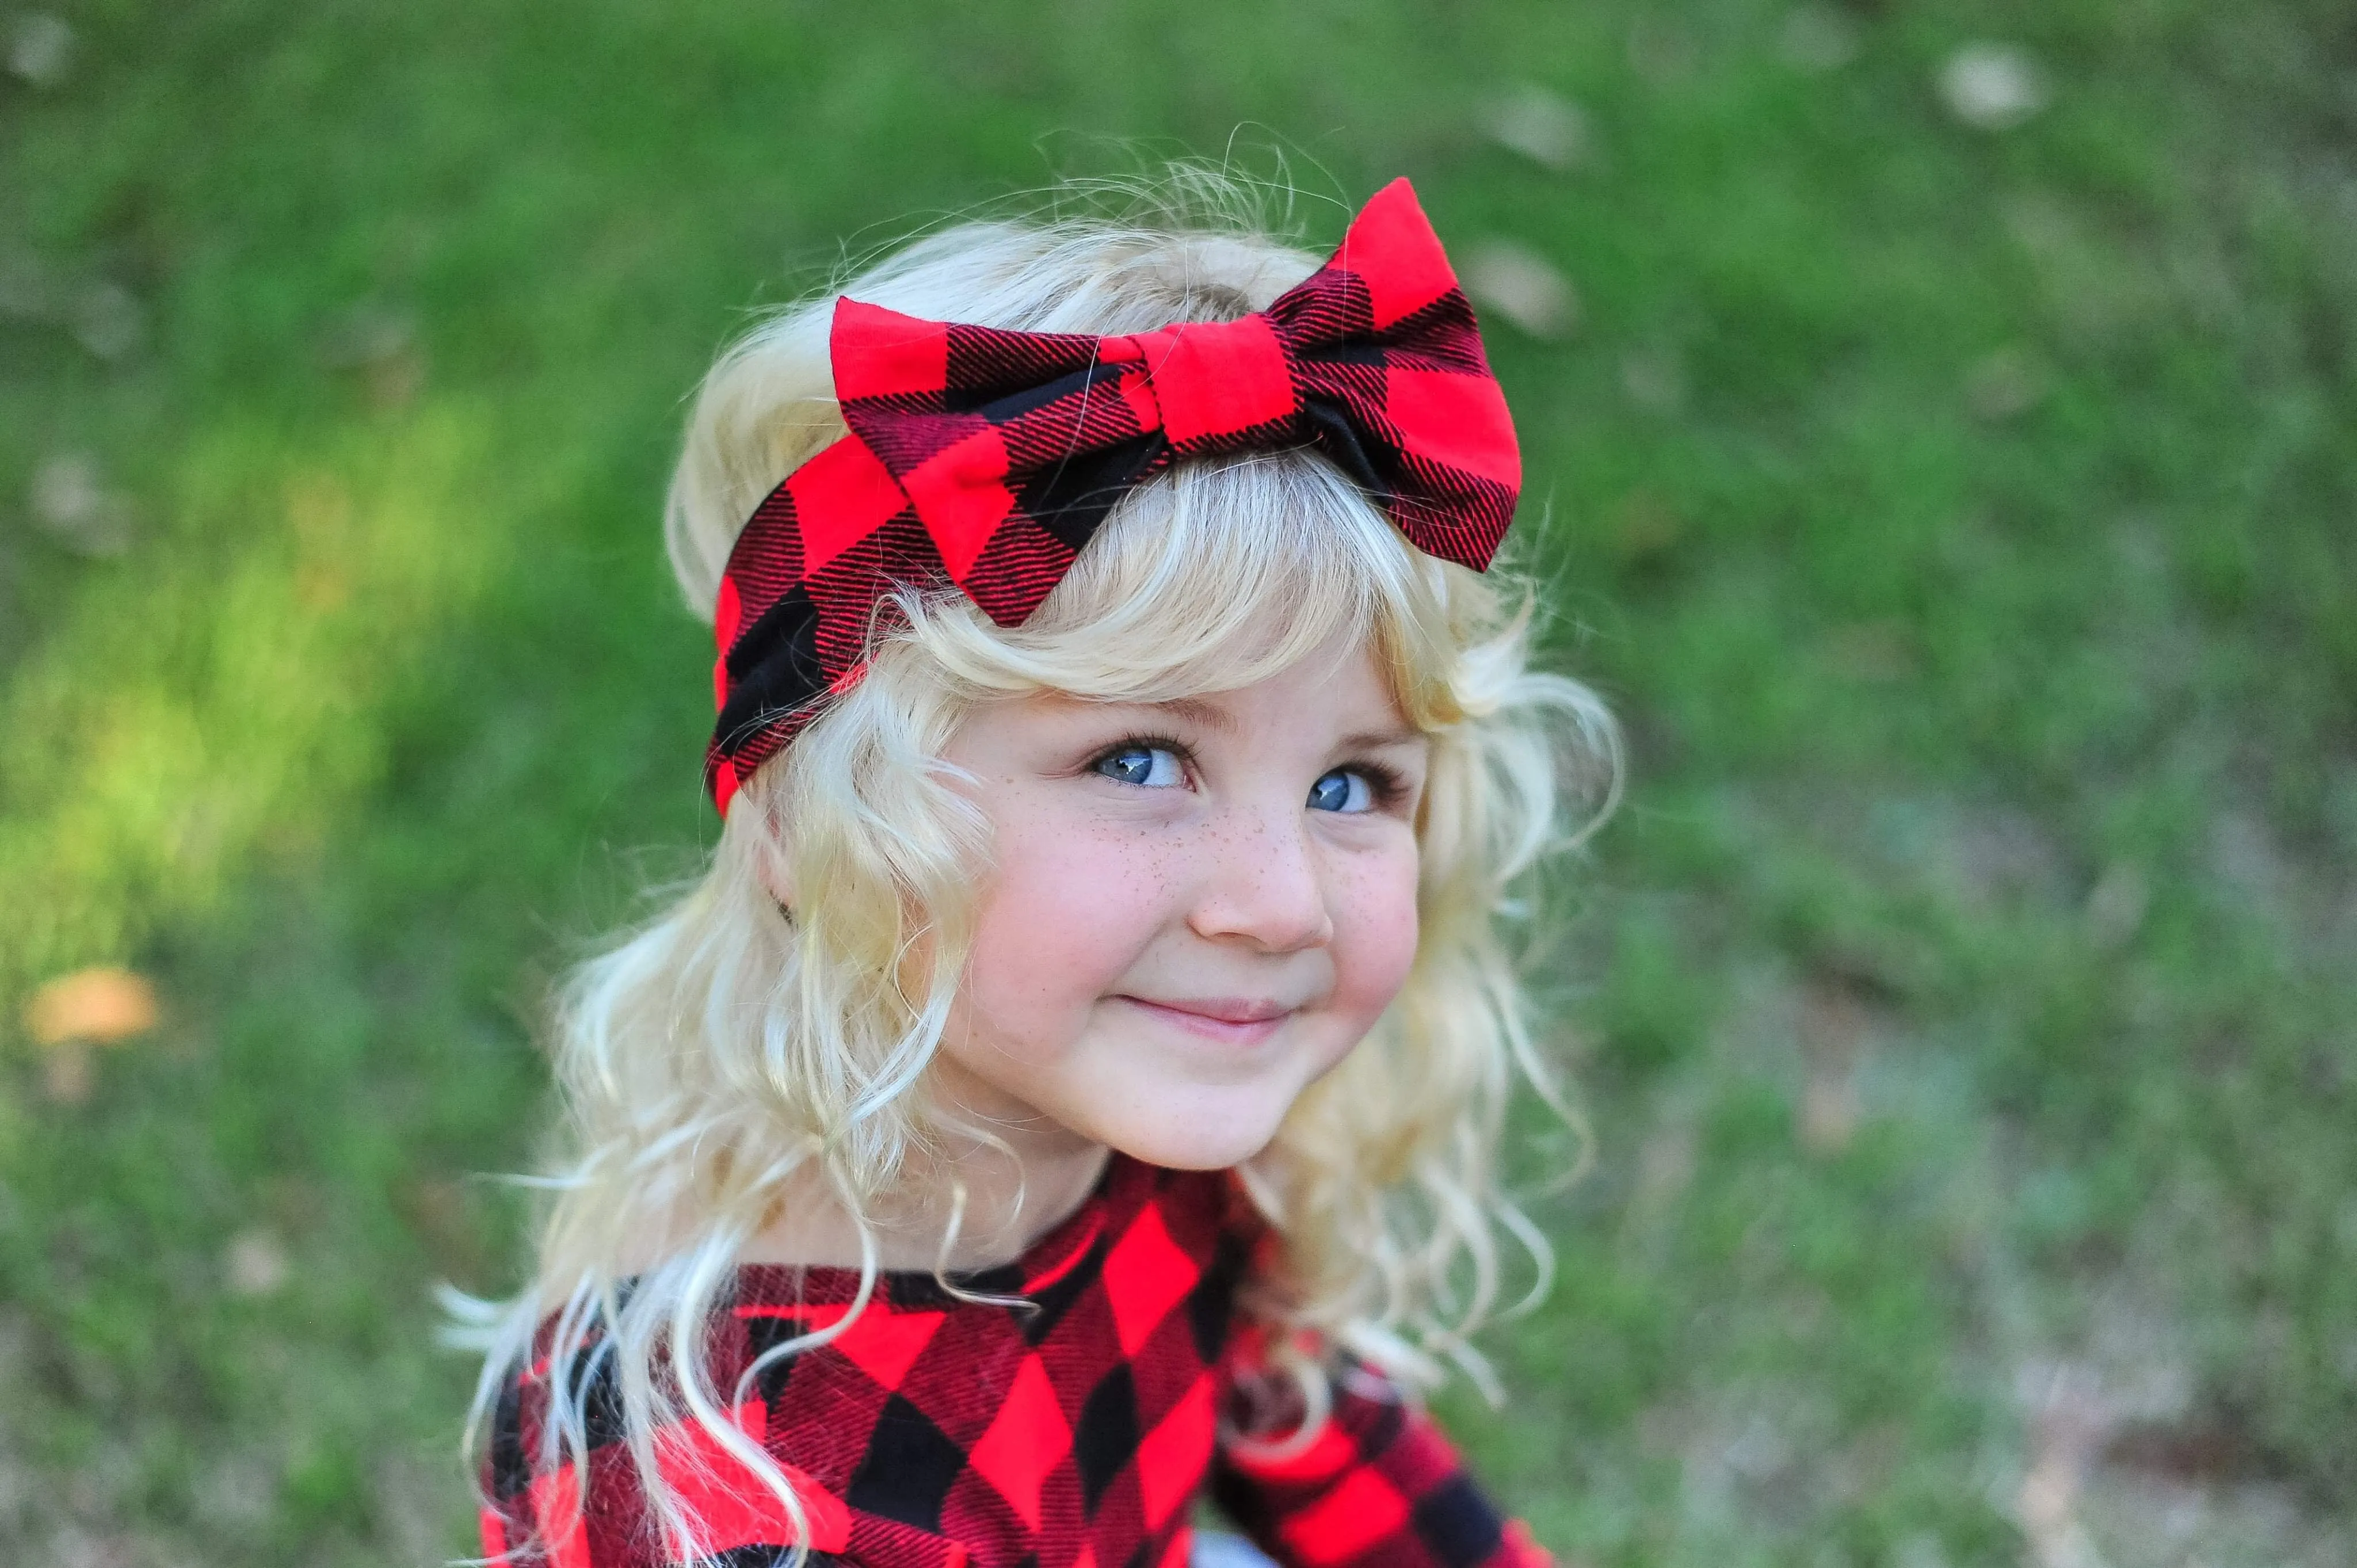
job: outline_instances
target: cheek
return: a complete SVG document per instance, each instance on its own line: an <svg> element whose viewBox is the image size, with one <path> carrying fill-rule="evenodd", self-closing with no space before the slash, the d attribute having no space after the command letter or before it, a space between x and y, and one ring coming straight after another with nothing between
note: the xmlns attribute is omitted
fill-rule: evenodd
<svg viewBox="0 0 2357 1568"><path fill-rule="evenodd" d="M996 824L996 859L1000 868L984 897L964 992L974 1009L998 1029L1012 1035L1053 1028L1063 1014L1092 1004L1125 973L1158 929L1169 878L1146 845L1054 818L1010 811Z"/></svg>
<svg viewBox="0 0 2357 1568"><path fill-rule="evenodd" d="M1418 858L1412 839L1384 853L1355 858L1343 876L1336 908L1336 1005L1370 1024L1397 994L1414 962L1419 937L1417 900Z"/></svg>

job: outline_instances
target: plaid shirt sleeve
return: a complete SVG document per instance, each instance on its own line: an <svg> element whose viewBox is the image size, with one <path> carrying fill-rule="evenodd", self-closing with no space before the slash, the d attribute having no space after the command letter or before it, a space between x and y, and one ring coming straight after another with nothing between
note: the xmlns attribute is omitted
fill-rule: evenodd
<svg viewBox="0 0 2357 1568"><path fill-rule="evenodd" d="M1519 1520L1504 1520L1469 1477L1456 1452L1426 1413L1408 1403L1371 1369L1353 1364L1335 1377L1332 1414L1316 1438L1300 1452L1273 1459L1231 1444L1216 1457L1211 1480L1212 1499L1260 1548L1286 1568L1553 1568L1553 1560Z"/></svg>

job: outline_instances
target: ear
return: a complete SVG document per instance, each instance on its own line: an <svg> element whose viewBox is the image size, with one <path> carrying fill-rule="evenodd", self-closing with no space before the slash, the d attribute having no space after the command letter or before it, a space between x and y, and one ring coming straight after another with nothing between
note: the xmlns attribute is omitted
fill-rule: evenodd
<svg viewBox="0 0 2357 1568"><path fill-rule="evenodd" d="M792 879L781 855L772 853L763 854L756 862L756 875L763 888L788 916L791 916L794 903Z"/></svg>
<svg viewBox="0 0 2357 1568"><path fill-rule="evenodd" d="M763 890L791 917L794 903L794 882L790 863L774 821L769 815L762 801L739 799L737 811L756 813L750 822L752 843L749 846L752 873Z"/></svg>

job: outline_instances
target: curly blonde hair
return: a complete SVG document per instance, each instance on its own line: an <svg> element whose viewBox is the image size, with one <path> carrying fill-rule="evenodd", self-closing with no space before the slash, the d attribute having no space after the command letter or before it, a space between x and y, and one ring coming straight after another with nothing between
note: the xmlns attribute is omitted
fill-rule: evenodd
<svg viewBox="0 0 2357 1568"><path fill-rule="evenodd" d="M1004 631L959 596L907 593L877 627L868 673L745 785L701 882L663 914L577 970L562 991L554 1039L565 1120L533 1277L511 1302L477 1306L472 1340L487 1352L474 1414L479 1442L507 1375L528 1354L548 1357L551 1410L535 1470L583 1462L588 1372L606 1361L646 1496L686 1557L697 1534L660 1477L653 1436L667 1422L694 1420L802 1518L783 1475L726 1417L738 1391L709 1386L702 1337L726 1298L736 1258L789 1196L815 1179L856 1219L893 1199L948 1126L924 1088L965 959L989 834L937 758L970 705L1046 690L1104 700L1156 701L1249 686L1341 636L1372 648L1405 716L1431 740L1428 787L1419 812L1421 942L1408 981L1373 1033L1295 1103L1273 1142L1241 1174L1282 1242L1280 1263L1250 1305L1279 1343L1337 1346L1420 1381L1447 1359L1477 1366L1466 1338L1500 1301L1503 1234L1548 1271L1546 1242L1501 1193L1495 1162L1506 1104L1518 1073L1559 1107L1500 927L1517 883L1548 848L1579 836L1564 820L1566 796L1582 794L1598 820L1617 786L1617 740L1604 707L1578 682L1530 668L1534 598L1526 587L1419 553L1338 469L1305 450L1176 467L1127 495L1030 621ZM1259 310L1317 264L1213 202L1216 217L962 223L841 282L839 291L916 316L1039 331L1128 333ZM761 323L716 362L694 403L666 511L668 553L691 608L710 619L722 570L741 523L780 478L842 435L826 353L829 295Z"/></svg>

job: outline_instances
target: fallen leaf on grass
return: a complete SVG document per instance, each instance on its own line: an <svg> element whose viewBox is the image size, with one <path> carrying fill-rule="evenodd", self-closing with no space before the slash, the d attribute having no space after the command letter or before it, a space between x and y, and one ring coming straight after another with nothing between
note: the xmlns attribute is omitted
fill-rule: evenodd
<svg viewBox="0 0 2357 1568"><path fill-rule="evenodd" d="M158 1010L152 985L142 976L120 967L97 966L57 977L39 987L26 1004L25 1026L37 1044L49 1048L73 1042L109 1044L148 1031L157 1023Z"/></svg>
<svg viewBox="0 0 2357 1568"><path fill-rule="evenodd" d="M1545 87L1523 83L1495 102L1484 117L1483 127L1494 142L1558 173L1587 164L1594 149L1587 118L1579 106Z"/></svg>
<svg viewBox="0 0 2357 1568"><path fill-rule="evenodd" d="M65 328L91 354L111 362L127 358L145 341L146 312L135 295L120 284L103 277L87 278L77 284L51 276L37 257L21 252L0 255L0 317L24 323Z"/></svg>
<svg viewBox="0 0 2357 1568"><path fill-rule="evenodd" d="M231 1240L224 1257L224 1274L229 1289L235 1294L251 1297L273 1294L284 1285L292 1271L281 1241L267 1229L256 1228L242 1232Z"/></svg>
<svg viewBox="0 0 2357 1568"><path fill-rule="evenodd" d="M126 499L107 487L95 459L85 453L57 454L44 460L35 472L28 499L32 519L44 532L73 552L91 557L121 555L131 542L132 509Z"/></svg>
<svg viewBox="0 0 2357 1568"><path fill-rule="evenodd" d="M7 28L6 67L15 75L37 88L48 88L60 84L70 70L77 40L70 26L59 16L40 11L20 14Z"/></svg>
<svg viewBox="0 0 2357 1568"><path fill-rule="evenodd" d="M2036 116L2049 104L2050 93L2043 73L2034 58L2018 46L1992 43L1968 44L1952 55L1941 72L1939 86L1943 101L1955 118L1978 130L2001 131L2015 127Z"/></svg>
<svg viewBox="0 0 2357 1568"><path fill-rule="evenodd" d="M1576 328L1579 315L1577 297L1568 279L1546 259L1527 247L1509 241L1491 241L1479 245L1466 258L1461 275L1468 293L1477 303L1494 311L1535 338L1554 338Z"/></svg>
<svg viewBox="0 0 2357 1568"><path fill-rule="evenodd" d="M24 1021L27 1035L44 1050L41 1066L43 1092L52 1102L71 1105L86 1102L94 1086L93 1047L115 1043L154 1028L158 1014L152 987L145 978L122 968L100 966L57 977L38 989L25 1005Z"/></svg>
<svg viewBox="0 0 2357 1568"><path fill-rule="evenodd" d="M91 354L109 361L123 360L141 346L145 337L145 316L136 297L118 284L101 279L83 287L70 302L66 318L75 337Z"/></svg>

